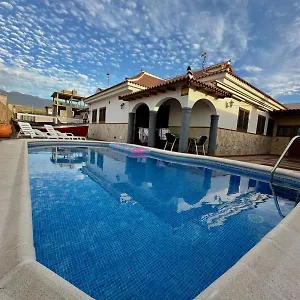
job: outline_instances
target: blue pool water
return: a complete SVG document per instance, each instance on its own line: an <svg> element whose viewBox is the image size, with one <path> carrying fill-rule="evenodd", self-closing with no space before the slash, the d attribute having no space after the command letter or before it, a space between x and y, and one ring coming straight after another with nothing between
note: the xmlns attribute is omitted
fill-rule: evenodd
<svg viewBox="0 0 300 300"><path fill-rule="evenodd" d="M274 203L268 184L255 178L240 176L200 166L191 166L169 162L152 157L131 157L108 148L75 147L71 148L57 147L29 148L29 156L34 238L37 260L91 296L97 299L192 299L227 270L280 221L281 217ZM278 198L281 211L285 216L295 205L294 194L280 189L281 194Z"/></svg>

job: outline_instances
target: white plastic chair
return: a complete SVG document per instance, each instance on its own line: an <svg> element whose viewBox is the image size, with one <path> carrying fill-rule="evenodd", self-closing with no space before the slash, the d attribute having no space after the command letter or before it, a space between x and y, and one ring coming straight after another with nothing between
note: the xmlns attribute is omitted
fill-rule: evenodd
<svg viewBox="0 0 300 300"><path fill-rule="evenodd" d="M49 125L45 124L44 126L48 132L51 136L56 136L57 138L64 139L81 140L86 140L86 138L84 137L79 136L75 136L71 133L63 133L58 131L54 129L52 125Z"/></svg>
<svg viewBox="0 0 300 300"><path fill-rule="evenodd" d="M20 128L20 130L17 136L17 138L24 136L34 138L41 138L50 139L55 138L37 129L33 129L29 123L25 122L18 122L18 124Z"/></svg>

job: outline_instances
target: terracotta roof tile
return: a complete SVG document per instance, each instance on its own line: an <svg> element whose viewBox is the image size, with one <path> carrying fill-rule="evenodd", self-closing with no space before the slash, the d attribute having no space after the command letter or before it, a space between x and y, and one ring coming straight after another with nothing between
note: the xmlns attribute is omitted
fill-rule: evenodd
<svg viewBox="0 0 300 300"><path fill-rule="evenodd" d="M127 79L127 81L146 87L152 87L164 82L165 82L165 80L149 73L142 71L142 72L132 77Z"/></svg>
<svg viewBox="0 0 300 300"><path fill-rule="evenodd" d="M290 110L300 109L300 103L288 103L284 105L286 106L284 107L286 107Z"/></svg>
<svg viewBox="0 0 300 300"><path fill-rule="evenodd" d="M230 65L230 61L224 61L226 62L221 62L221 63L210 66L203 69L200 69L192 70L193 75L195 79L196 79L207 77L216 74L221 73L227 71L228 68L230 72L234 72L233 71ZM181 74L183 75L178 75L176 76L165 80L168 81L179 78L182 78L186 76L186 74Z"/></svg>
<svg viewBox="0 0 300 300"><path fill-rule="evenodd" d="M156 90L158 90L163 87L166 87L173 84L186 81L185 84L191 83L202 87L207 90L212 91L220 95L225 96L230 96L231 94L217 87L213 84L212 83L202 82L194 78L190 79L185 75L186 76L180 76L171 80L166 81L150 88L143 90L120 96L119 95L119 99L124 100L131 100L128 98L135 98L136 96L140 96L149 92Z"/></svg>

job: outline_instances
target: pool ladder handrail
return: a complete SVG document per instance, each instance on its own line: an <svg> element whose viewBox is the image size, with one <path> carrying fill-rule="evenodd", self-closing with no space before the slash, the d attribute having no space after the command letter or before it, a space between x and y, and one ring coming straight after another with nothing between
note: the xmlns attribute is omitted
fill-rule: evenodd
<svg viewBox="0 0 300 300"><path fill-rule="evenodd" d="M297 140L299 137L300 139L300 135L296 135L298 136L293 137L290 141L288 145L287 145L285 149L278 160L274 166L271 171L270 182L271 183L273 182L274 174L279 165L289 149L296 139Z"/></svg>
<svg viewBox="0 0 300 300"><path fill-rule="evenodd" d="M277 196L273 187L273 184L274 174L279 165L289 149L296 139L300 138L300 135L296 135L298 136L293 137L287 146L274 166L271 171L270 181L269 183L272 193L275 204L279 214L282 218L286 217L282 214L278 201Z"/></svg>

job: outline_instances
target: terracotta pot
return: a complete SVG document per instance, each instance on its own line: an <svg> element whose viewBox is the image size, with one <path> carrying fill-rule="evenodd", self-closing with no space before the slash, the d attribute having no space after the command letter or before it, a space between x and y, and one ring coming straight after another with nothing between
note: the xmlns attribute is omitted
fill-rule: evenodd
<svg viewBox="0 0 300 300"><path fill-rule="evenodd" d="M11 124L0 124L0 138L7 138L11 135L12 131Z"/></svg>

